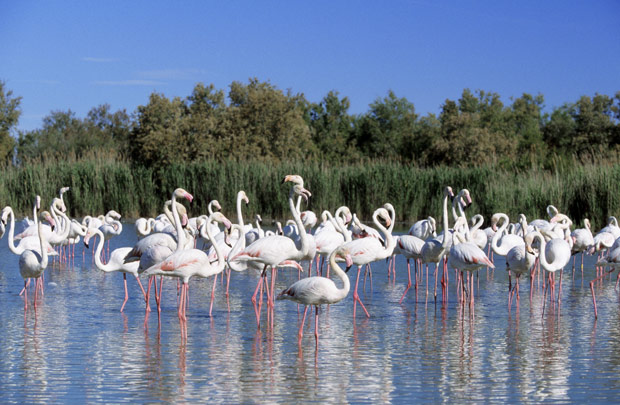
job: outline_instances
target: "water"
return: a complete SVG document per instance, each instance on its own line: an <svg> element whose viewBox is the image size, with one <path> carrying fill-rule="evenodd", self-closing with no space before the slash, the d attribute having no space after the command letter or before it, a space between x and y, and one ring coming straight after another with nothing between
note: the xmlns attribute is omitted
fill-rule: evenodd
<svg viewBox="0 0 620 405"><path fill-rule="evenodd" d="M160 323L155 310L146 318L139 288L131 275L128 280L130 298L123 313L119 312L124 296L121 273L104 274L94 268L89 250L82 264L82 246L78 246L74 266L51 264L45 274L46 291L35 313L31 305L24 313L18 258L8 250L5 236L0 247L0 401L5 402L192 402L263 403L268 402L373 403L423 401L441 402L570 401L613 401L620 397L620 317L618 293L608 280L597 289L599 319L595 322L588 281L594 277L594 257L586 257L585 282L577 271L573 282L569 265L564 275L561 307L547 306L542 316L542 289L536 289L530 306L528 281L522 279L520 309L507 310L507 277L503 260L497 260L495 273L480 272L474 317L457 305L453 271L447 307L425 296L425 280L419 289L417 299L413 288L402 304L398 303L407 280L405 260L398 258L396 283L388 279L386 262L374 263L372 289L367 281L365 293L359 292L372 316L368 320L358 308L357 320L352 320L353 303L351 294L341 303L324 308L320 316L320 345L316 351L313 331L314 319L310 315L301 345L296 341L300 317L296 303L277 300L273 329L264 320L258 331L250 298L258 280L257 273L233 273L228 303L218 280L213 316L209 318L209 303L212 280L191 280L186 339L181 336L181 326L176 313L176 282L166 279ZM126 224L122 235L112 240L112 248L131 245L137 240L131 224ZM283 270L278 273L278 291L297 280L297 271ZM354 283L355 272L353 268L349 274Z"/></svg>

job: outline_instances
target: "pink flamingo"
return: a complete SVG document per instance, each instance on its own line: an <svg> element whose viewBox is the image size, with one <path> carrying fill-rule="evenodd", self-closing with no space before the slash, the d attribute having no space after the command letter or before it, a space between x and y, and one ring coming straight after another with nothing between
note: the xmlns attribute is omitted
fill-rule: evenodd
<svg viewBox="0 0 620 405"><path fill-rule="evenodd" d="M194 276L206 278L220 273L224 269L225 263L224 257L219 250L216 243L215 248L218 255L218 261L215 263L211 263L206 252L198 249L182 249L184 235L178 215L175 205L177 204L175 199L173 199L173 211L177 225L177 233L179 236L179 242L175 251L163 261L148 268L143 273L148 276L160 275L180 278L182 280L181 293L179 300L178 315L181 320L186 321L186 313L188 285L189 279ZM231 227L231 223L222 213L216 211L210 215L207 224L216 221L222 223L228 231ZM207 235L211 238L209 227L205 224ZM191 201L191 197L187 198Z"/></svg>
<svg viewBox="0 0 620 405"><path fill-rule="evenodd" d="M267 288L268 305L273 306L273 285L275 281L273 274L273 268L282 263L289 260L297 261L302 260L316 253L316 246L312 246L307 235L298 211L293 200L295 195L301 196L306 199L312 194L304 188L304 182L302 177L298 175L287 175L282 182L293 182L288 198L289 206L299 233L298 244L286 236L276 235L268 236L261 238L229 258L230 264L235 268L235 263L246 262L252 262L263 265L262 273L252 298L258 325L260 328L260 304L257 309L257 294L264 284ZM272 288L270 293L266 281L268 267L272 270Z"/></svg>
<svg viewBox="0 0 620 405"><path fill-rule="evenodd" d="M42 230L42 221L47 220L50 224L52 230L54 229L55 223L48 211L42 212L37 225L38 229L38 238L40 242L40 253L35 250L25 250L20 254L19 263L20 273L24 280L24 309L27 310L27 301L28 303L27 290L28 280L32 278L36 279L35 288L34 306L36 310L38 292L39 290L43 291L43 286L41 277L48 264L48 256L44 244L45 236Z"/></svg>
<svg viewBox="0 0 620 405"><path fill-rule="evenodd" d="M277 299L287 299L305 305L304 313L298 335L299 342L301 342L308 306L315 305L315 332L316 346L318 347L319 334L318 331L318 320L319 306L325 304L334 304L339 302L347 296L350 289L350 282L348 276L344 273L349 270L353 263L350 255L343 245L330 253L329 260L331 267L343 283L343 289L338 288L332 280L325 277L317 276L304 278L296 282L278 295ZM337 263L337 259L346 260L346 269L344 272Z"/></svg>
<svg viewBox="0 0 620 405"><path fill-rule="evenodd" d="M132 248L128 247L117 248L110 253L108 261L104 264L101 259L101 256L105 242L105 238L100 228L87 228L84 240L84 244L88 249L90 239L95 235L99 237L99 242L96 247L95 257L95 266L100 270L107 273L117 271L123 273L125 297L120 312L123 312L126 303L128 299L128 294L127 281L126 277L128 273L133 275L138 283L142 292L146 303L146 293L141 283L138 270L139 266L139 262L125 262L124 259ZM151 309L147 305L147 311Z"/></svg>
<svg viewBox="0 0 620 405"><path fill-rule="evenodd" d="M391 218L389 212L384 208L378 208L373 214L373 221L375 225L385 237L385 246L381 243L379 239L374 237L366 237L353 240L342 245L350 254L354 264L358 266L355 288L353 293L354 303L354 308L353 315L355 318L356 312L356 305L359 302L367 317L371 317L361 300L357 292L360 274L362 266L378 260L384 259L388 257L392 254L395 243L391 233L379 222L379 218L384 220L388 229L391 224Z"/></svg>

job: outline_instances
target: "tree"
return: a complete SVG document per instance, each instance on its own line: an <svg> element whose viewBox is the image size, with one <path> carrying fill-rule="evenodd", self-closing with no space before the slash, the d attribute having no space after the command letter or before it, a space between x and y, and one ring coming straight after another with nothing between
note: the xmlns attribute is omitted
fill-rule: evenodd
<svg viewBox="0 0 620 405"><path fill-rule="evenodd" d="M518 151L516 159L522 166L528 166L537 161L541 161L546 154L546 147L543 140L543 133L542 129L544 125L542 111L544 99L541 93L535 97L529 94L525 93L521 97L514 100L510 112L510 124L513 135L518 141Z"/></svg>
<svg viewBox="0 0 620 405"><path fill-rule="evenodd" d="M0 81L0 161L4 164L11 160L15 144L15 141L11 135L11 133L18 123L21 112L20 107L21 97L13 97L13 92L5 88L5 82Z"/></svg>
<svg viewBox="0 0 620 405"><path fill-rule="evenodd" d="M222 125L226 108L224 91L220 90L216 90L213 84L205 87L201 82L194 87L193 93L185 100L184 122L183 129L188 143L193 146L188 151L188 158L192 160L204 158L222 158L225 151L228 145L225 144L225 137L222 131Z"/></svg>
<svg viewBox="0 0 620 405"><path fill-rule="evenodd" d="M367 156L373 158L381 158L400 159L408 154L404 144L410 143L409 138L413 137L416 126L417 116L414 105L405 98L398 98L391 89L384 99L377 98L370 106L370 111L359 118L356 123L355 136L358 149Z"/></svg>
<svg viewBox="0 0 620 405"><path fill-rule="evenodd" d="M476 97L469 89L465 89L458 103L451 100L446 100L439 118L441 125L441 134L432 144L429 151L429 158L438 164L444 163L451 165L477 165L502 161L511 161L514 157L517 141L514 137L508 136L506 112L497 94L478 90Z"/></svg>
<svg viewBox="0 0 620 405"><path fill-rule="evenodd" d="M236 81L231 84L229 94L230 103L223 126L228 155L235 158L249 158L263 160L306 159L314 155L315 150L310 137L310 131L304 119L303 107L305 100L302 94L292 95L290 91L284 93L267 82L261 82L254 78L246 85Z"/></svg>
<svg viewBox="0 0 620 405"><path fill-rule="evenodd" d="M133 130L130 135L131 155L134 160L147 166L156 165L164 165L187 160L188 146L182 131L184 111L185 106L181 99L177 97L171 101L162 94L152 93L149 98L149 104L137 107L137 121Z"/></svg>
<svg viewBox="0 0 620 405"><path fill-rule="evenodd" d="M96 138L100 147L107 149L112 149L116 150L122 155L129 155L129 139L133 126L133 122L125 109L119 110L112 114L110 104L104 104L97 107L92 108L87 114L85 121L86 125L90 126L89 130L90 136Z"/></svg>
<svg viewBox="0 0 620 405"><path fill-rule="evenodd" d="M351 148L349 141L352 131L353 118L348 113L350 103L348 97L339 98L338 92L330 91L323 99L320 103L312 103L310 107L310 120L309 124L312 132L312 140L318 149L318 155L321 160L334 161L345 159L350 156Z"/></svg>

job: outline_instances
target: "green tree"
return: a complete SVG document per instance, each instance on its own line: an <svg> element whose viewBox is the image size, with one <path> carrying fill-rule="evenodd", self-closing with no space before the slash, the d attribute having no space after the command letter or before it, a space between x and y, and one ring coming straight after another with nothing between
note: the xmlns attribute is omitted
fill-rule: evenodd
<svg viewBox="0 0 620 405"><path fill-rule="evenodd" d="M228 155L235 158L249 158L262 160L307 159L316 153L310 137L310 130L304 119L304 106L306 102L302 94L292 95L290 91L284 93L267 82L261 82L253 77L246 86L239 82L233 82L230 86L229 98L230 102L223 128L228 146Z"/></svg>
<svg viewBox="0 0 620 405"><path fill-rule="evenodd" d="M144 106L138 106L136 115L137 119L133 130L130 135L131 155L135 161L148 166L155 165L164 165L176 162L187 160L188 146L182 130L185 105L181 99L176 97L171 101L162 94L152 93L149 98L149 103Z"/></svg>
<svg viewBox="0 0 620 405"><path fill-rule="evenodd" d="M4 81L0 81L0 161L3 165L9 162L13 154L15 144L15 140L11 135L11 133L18 123L21 112L20 107L21 97L13 97L13 92L7 89Z"/></svg>
<svg viewBox="0 0 620 405"><path fill-rule="evenodd" d="M330 91L323 99L320 103L312 103L310 107L310 120L309 124L312 132L312 139L318 150L319 158L323 160L334 161L345 159L349 157L352 151L349 142L352 133L353 125L353 118L347 113L351 103L347 97L339 98L338 92Z"/></svg>
<svg viewBox="0 0 620 405"><path fill-rule="evenodd" d="M512 132L518 141L516 161L523 167L531 166L534 162L541 162L544 158L546 154L546 147L543 140L543 133L544 119L542 113L544 98L540 93L535 97L525 92L521 97L514 100L511 107L510 116L510 124Z"/></svg>
<svg viewBox="0 0 620 405"><path fill-rule="evenodd" d="M438 164L461 165L474 165L510 161L514 158L517 140L509 135L505 108L496 93L487 93L478 89L476 97L469 89L465 89L458 103L451 100L446 100L439 118L441 125L441 135L435 139L429 150L429 158Z"/></svg>
<svg viewBox="0 0 620 405"><path fill-rule="evenodd" d="M222 158L224 153L228 149L225 141L225 137L222 128L224 116L226 112L225 95L222 90L216 90L213 84L205 86L201 82L195 86L191 95L186 99L185 104L183 131L189 146L188 151L188 158L194 160L208 158Z"/></svg>
<svg viewBox="0 0 620 405"><path fill-rule="evenodd" d="M399 159L409 155L404 145L410 144L416 128L417 115L413 104L405 98L398 98L391 89L383 99L377 98L370 106L370 111L358 118L356 122L355 135L357 147L364 155L373 158L379 158Z"/></svg>
<svg viewBox="0 0 620 405"><path fill-rule="evenodd" d="M89 130L90 136L96 139L94 142L104 149L115 149L122 155L129 155L129 139L133 126L133 121L125 109L119 110L112 114L110 104L104 104L93 108L88 112L85 121L86 125L90 126Z"/></svg>

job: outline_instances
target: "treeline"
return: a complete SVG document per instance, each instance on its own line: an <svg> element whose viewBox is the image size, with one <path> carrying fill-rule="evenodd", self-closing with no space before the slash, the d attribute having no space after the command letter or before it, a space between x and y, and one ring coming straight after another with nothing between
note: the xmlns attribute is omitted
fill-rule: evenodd
<svg viewBox="0 0 620 405"><path fill-rule="evenodd" d="M583 162L617 160L620 147L620 91L613 96L598 94L581 98L545 112L543 95L524 94L506 106L498 93L465 89L458 100L445 99L439 114L418 115L412 102L390 91L370 104L367 113L349 114L350 99L332 91L318 102L310 102L301 94L281 90L270 83L252 79L247 83L233 82L227 91L197 83L190 96L169 98L156 92L134 112L111 111L109 104L93 107L85 118L79 118L71 111L55 111L45 118L40 129L18 133L13 143L8 131L18 122L20 97L13 97L0 81L0 157L6 162L18 165L48 157L57 158L70 154L80 158L94 151L112 151L121 159L146 167L211 160L247 160L274 163L290 160L321 162L332 165L383 160L422 167L450 166L455 167L491 165L509 169L550 168L559 160Z"/></svg>
<svg viewBox="0 0 620 405"><path fill-rule="evenodd" d="M374 209L390 201L395 207L398 220L407 223L432 215L440 219L442 188L449 184L456 190L469 188L474 202L467 212L483 214L487 222L494 212L504 212L514 219L522 212L530 219L546 217L545 207L554 204L581 226L583 218L589 218L596 230L605 225L609 216L620 214L620 194L617 190L620 179L620 165L589 165L565 164L553 172L539 169L520 172L488 166L465 168L419 168L398 163L376 163L348 165L326 165L316 162L285 162L276 164L255 161L239 162L234 160L173 163L164 168L135 166L110 156L96 155L80 161L30 164L19 167L9 167L0 173L0 201L24 215L31 213L33 196L40 193L47 205L64 185L72 188L64 195L71 217L100 214L114 208L126 218L157 215L173 189L180 186L194 194L195 199L190 208L190 215L206 214L208 201L218 198L226 215L235 220L235 201L238 190L245 190L251 203L243 209L247 220L260 213L268 226L270 218L290 218L287 200L288 186L280 184L286 174L297 173L303 176L312 195L307 206L318 214L324 209L333 210L345 203L363 219L369 219Z"/></svg>

